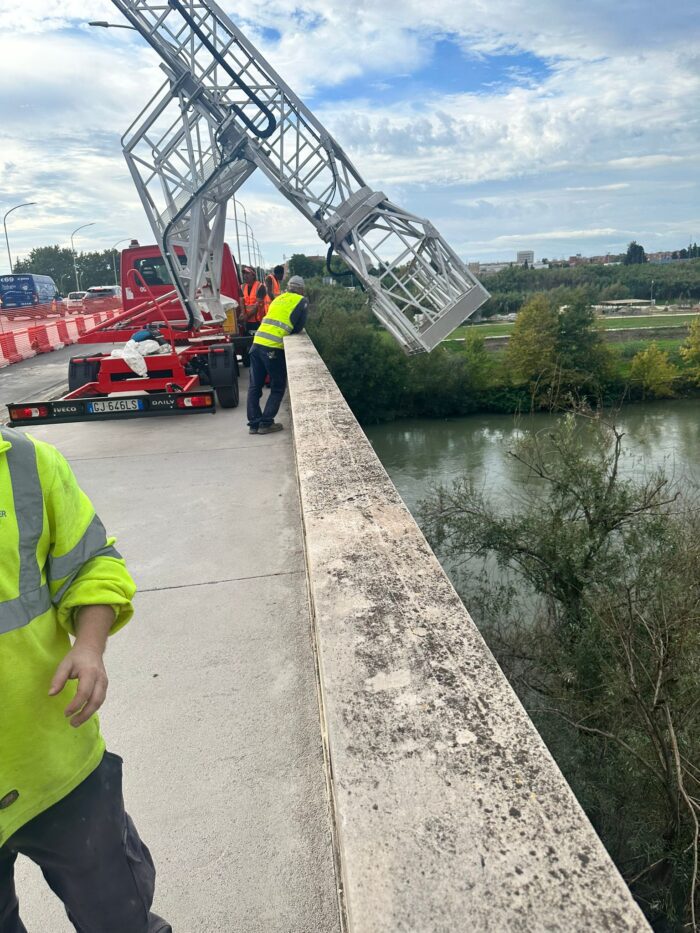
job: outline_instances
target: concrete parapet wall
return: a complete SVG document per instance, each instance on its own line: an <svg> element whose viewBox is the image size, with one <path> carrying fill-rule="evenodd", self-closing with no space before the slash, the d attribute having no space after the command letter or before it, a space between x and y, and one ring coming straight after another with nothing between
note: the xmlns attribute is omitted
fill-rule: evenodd
<svg viewBox="0 0 700 933"><path fill-rule="evenodd" d="M649 930L647 924L564 779L358 425L309 339L303 335L285 341L310 590L313 609L321 696L347 929L353 933L555 931L565 933Z"/></svg>

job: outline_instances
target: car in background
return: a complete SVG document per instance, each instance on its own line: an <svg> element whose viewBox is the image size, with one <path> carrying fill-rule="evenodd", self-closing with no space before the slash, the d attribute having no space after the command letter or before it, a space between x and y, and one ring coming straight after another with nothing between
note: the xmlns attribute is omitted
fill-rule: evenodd
<svg viewBox="0 0 700 933"><path fill-rule="evenodd" d="M53 279L49 276L29 273L0 275L0 300L3 314L8 317L42 318L57 310L57 304L58 290Z"/></svg>
<svg viewBox="0 0 700 933"><path fill-rule="evenodd" d="M69 293L64 301L64 308L66 312L73 313L84 310L84 298L87 293L84 291L74 291Z"/></svg>
<svg viewBox="0 0 700 933"><path fill-rule="evenodd" d="M110 285L106 286L92 286L87 289L83 301L83 310L88 313L115 309L121 307L122 299L122 294L120 286Z"/></svg>

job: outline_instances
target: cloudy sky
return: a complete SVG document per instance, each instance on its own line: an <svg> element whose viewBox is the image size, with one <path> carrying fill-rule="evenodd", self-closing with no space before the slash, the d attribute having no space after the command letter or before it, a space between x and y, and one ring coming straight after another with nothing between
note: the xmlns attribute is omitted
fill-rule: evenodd
<svg viewBox="0 0 700 933"><path fill-rule="evenodd" d="M224 0L222 6L342 144L368 183L413 212L430 218L464 259L482 261L514 258L516 249L534 249L539 259L622 250L633 237L650 250L679 248L700 236L700 21L694 3L659 4L657 0L387 0L299 0ZM153 240L120 150L120 136L162 81L156 56L133 31L89 28L88 20L121 20L109 0L0 0L0 213L23 200L39 202L12 214L8 221L13 255L47 243L69 244L70 233L81 223L94 223L76 238L80 249L107 248L123 237ZM319 253L323 245L313 229L257 172L239 194L268 263L295 252ZM0 273L9 267L5 250L0 253Z"/></svg>

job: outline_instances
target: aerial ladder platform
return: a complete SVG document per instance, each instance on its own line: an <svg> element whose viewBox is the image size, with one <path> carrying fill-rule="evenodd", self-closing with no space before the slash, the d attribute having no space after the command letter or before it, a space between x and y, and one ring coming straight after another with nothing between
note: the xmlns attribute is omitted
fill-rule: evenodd
<svg viewBox="0 0 700 933"><path fill-rule="evenodd" d="M121 139L124 155L184 314L184 328L179 330L163 316L157 301L150 302L155 322L162 318L172 350L168 357L148 361L148 375L139 384L125 365L102 356L71 361L73 382L68 396L56 401L10 406L11 424L121 417L215 410L215 397L224 408L238 405L236 337L225 334L226 300L221 281L227 247L224 240L227 206L257 168L314 227L327 245L328 268L335 252L369 294L372 312L409 355L432 350L481 306L490 296L430 221L411 214L368 185L339 144L218 5L210 0L111 0L126 19L159 56L166 80ZM130 315L126 313L115 323L100 326L80 339L111 341L117 332L122 338Z"/></svg>
<svg viewBox="0 0 700 933"><path fill-rule="evenodd" d="M255 170L259 168L316 229L330 251L337 253L369 293L374 314L409 354L432 350L489 298L487 292L430 222L413 215L368 186L343 149L220 7L210 0L112 0L116 7L158 54L167 80L123 137L124 155L188 316L196 322L201 315L194 297L203 280L210 282L215 295L227 204ZM183 248L189 260L185 268L176 260L175 247Z"/></svg>

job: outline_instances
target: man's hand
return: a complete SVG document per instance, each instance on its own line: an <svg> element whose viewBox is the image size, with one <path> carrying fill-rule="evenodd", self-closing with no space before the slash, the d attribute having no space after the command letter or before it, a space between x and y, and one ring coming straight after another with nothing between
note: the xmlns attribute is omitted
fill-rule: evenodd
<svg viewBox="0 0 700 933"><path fill-rule="evenodd" d="M54 696L62 691L69 679L78 679L78 688L75 696L64 712L66 718L71 717L71 725L77 728L88 720L103 704L107 693L108 680L103 660L107 637L114 622L114 612L110 606L85 606L76 613L75 629L76 637L74 645L59 665L50 686L49 695Z"/></svg>
<svg viewBox="0 0 700 933"><path fill-rule="evenodd" d="M59 665L53 678L49 692L50 697L58 694L65 686L68 679L78 679L78 688L75 696L64 712L65 717L71 717L71 726L78 727L87 721L104 703L107 691L108 680L101 652L87 646L83 647L76 643Z"/></svg>

